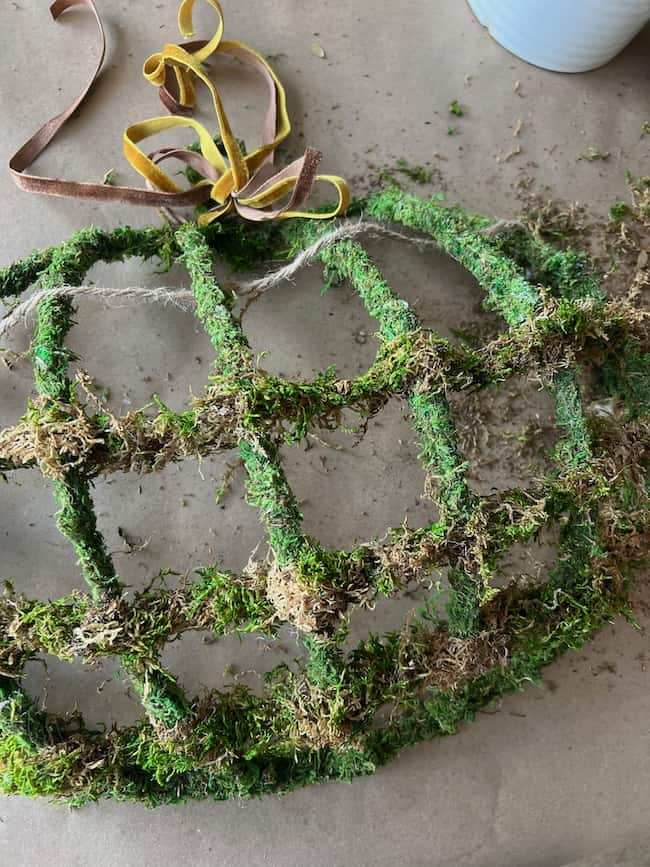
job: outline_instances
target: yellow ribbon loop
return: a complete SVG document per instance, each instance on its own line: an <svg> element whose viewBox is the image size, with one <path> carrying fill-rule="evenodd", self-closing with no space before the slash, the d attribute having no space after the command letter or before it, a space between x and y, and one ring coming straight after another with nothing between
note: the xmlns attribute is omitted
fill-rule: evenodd
<svg viewBox="0 0 650 867"><path fill-rule="evenodd" d="M193 53L197 62L202 63L213 53L216 51L222 38L224 29L224 21L223 12L218 0L206 0L215 10L219 17L219 21L217 30L211 40L202 48ZM178 25L181 35L186 39L194 35L193 16L192 18L195 0L182 0L178 13Z"/></svg>
<svg viewBox="0 0 650 867"><path fill-rule="evenodd" d="M218 15L217 30L209 41L182 45L166 44L161 51L149 57L143 67L144 78L159 89L164 103L179 112L194 108L196 98L195 79L205 84L211 95L221 141L226 154L225 159L206 127L191 118L177 115L153 118L131 125L124 133L124 154L131 165L147 182L148 186L169 193L181 192L181 188L155 161L138 147L138 142L171 128L187 125L198 134L200 154L214 170L216 180L202 180L196 186L211 185L210 196L216 206L200 217L200 223L207 224L233 210L250 220L283 219L296 216L326 219L339 215L348 207L350 196L346 181L336 176L314 174L321 155L311 149L280 173L273 169L274 150L289 134L291 129L284 87L268 62L252 48L238 41L223 41L224 23L223 12L219 0L206 0ZM261 146L244 156L232 130L217 88L202 65L207 58L218 52L229 55L257 69L265 78L269 94L269 105L265 118ZM338 195L338 203L330 212L315 214L293 209L303 204L316 182L326 182L333 185ZM194 35L192 17L195 0L182 0L178 14L179 31L184 38ZM173 98L166 89L167 74L171 69L174 73L179 97ZM285 204L277 204L289 197ZM167 156L179 154L175 151Z"/></svg>
<svg viewBox="0 0 650 867"><path fill-rule="evenodd" d="M161 208L174 219L170 207L208 206L209 210L200 216L199 221L203 225L234 211L247 220L255 221L301 217L328 219L342 213L350 202L349 190L344 180L336 176L315 174L322 154L308 147L303 156L279 172L274 167L274 151L291 131L284 88L272 68L264 58L244 43L223 40L224 24L222 9L218 0L206 0L218 15L218 24L212 39L164 46L162 50L148 58L143 67L145 79L158 88L161 100L172 114L168 116L151 118L128 126L123 137L124 154L131 165L145 180L147 188L82 182L33 174L27 171L84 102L101 71L105 56L105 32L94 0L55 0L50 10L55 20L72 7L85 7L94 15L99 39L99 56L91 78L71 105L41 126L10 158L9 167L13 180L21 189L42 194ZM202 65L215 52L226 54L258 70L267 85L268 105L264 118L261 145L245 156L232 130L217 88ZM137 144L148 138L176 127L190 127L198 137L199 152L186 148L164 147L146 155ZM195 105L197 80L205 84L211 94L224 155L205 126L187 115ZM333 185L339 197L336 206L327 213L311 213L300 210L317 181ZM163 161L175 157L190 166L203 178L189 189L182 188L159 166ZM179 29L183 37L194 35L192 16L195 0L182 0L178 14ZM171 70L175 76L179 95L175 98L167 89L167 76Z"/></svg>

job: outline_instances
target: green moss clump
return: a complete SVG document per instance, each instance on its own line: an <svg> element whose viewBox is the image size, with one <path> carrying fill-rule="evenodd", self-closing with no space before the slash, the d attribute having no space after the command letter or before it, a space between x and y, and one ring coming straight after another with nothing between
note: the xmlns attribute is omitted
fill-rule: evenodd
<svg viewBox="0 0 650 867"><path fill-rule="evenodd" d="M243 580L232 574L220 572L211 566L198 571L199 580L193 583L189 590L190 600L187 609L187 617L192 621L201 609L208 605L212 615L211 627L216 634L221 634L235 630L242 632L262 631L269 628L273 619L274 611L266 598L263 587Z"/></svg>
<svg viewBox="0 0 650 867"><path fill-rule="evenodd" d="M74 593L69 596L46 603L28 603L20 613L18 621L15 627L19 632L26 631L34 634L34 638L42 652L67 660L75 658L70 648L74 640L74 631L89 611L89 600L81 594Z"/></svg>
<svg viewBox="0 0 650 867"><path fill-rule="evenodd" d="M619 223L627 216L630 210L629 206L625 201L617 200L610 206L610 218L612 222Z"/></svg>

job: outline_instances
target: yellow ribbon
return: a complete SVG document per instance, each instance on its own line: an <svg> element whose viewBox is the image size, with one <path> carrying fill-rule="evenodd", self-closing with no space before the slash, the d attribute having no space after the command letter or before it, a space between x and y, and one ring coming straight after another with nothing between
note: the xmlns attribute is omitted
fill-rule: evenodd
<svg viewBox="0 0 650 867"><path fill-rule="evenodd" d="M175 193L182 191L175 181L138 147L138 143L165 130L178 127L190 127L198 136L200 153L214 170L217 180L203 179L196 186L211 185L210 197L217 205L198 219L201 224L207 224L234 210L251 219L285 219L295 217L329 219L344 212L350 201L348 186L342 177L310 174L307 155L276 175L272 168L274 151L291 131L284 87L268 62L252 48L240 42L223 40L224 22L222 9L218 0L206 0L220 18L214 37L193 51L171 43L146 60L143 69L145 79L158 88L164 88L168 69L173 70L178 88L178 103L185 109L193 109L196 99L195 78L204 83L211 95L220 135L227 158L222 155L206 127L192 118L175 115L148 119L129 126L124 133L124 154L131 165L153 187L164 192ZM232 55L259 68L273 93L261 145L251 153L244 155L232 130L217 88L202 66L207 57L219 52ZM332 211L316 214L287 208L294 199L301 202L316 181L332 184L338 193L338 203ZM178 14L178 25L184 39L193 35L193 0L182 0ZM286 206L264 211L292 193L292 198ZM314 154L311 150L311 163L315 168ZM302 179L306 190L298 189ZM269 116L274 128L269 127Z"/></svg>

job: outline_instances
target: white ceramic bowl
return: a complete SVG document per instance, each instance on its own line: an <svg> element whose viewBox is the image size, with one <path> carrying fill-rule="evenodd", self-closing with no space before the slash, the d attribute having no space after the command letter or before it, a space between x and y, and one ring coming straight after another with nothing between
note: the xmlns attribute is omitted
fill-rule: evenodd
<svg viewBox="0 0 650 867"><path fill-rule="evenodd" d="M650 19L650 0L468 0L470 6L479 21L488 28L494 39L514 54L530 63L550 70L562 72L581 72L596 68L608 62L625 47Z"/></svg>

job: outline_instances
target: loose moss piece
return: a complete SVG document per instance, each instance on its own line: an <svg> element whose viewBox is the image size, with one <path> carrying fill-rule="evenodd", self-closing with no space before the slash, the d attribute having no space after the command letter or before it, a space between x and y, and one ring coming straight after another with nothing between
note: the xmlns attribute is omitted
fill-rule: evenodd
<svg viewBox="0 0 650 867"><path fill-rule="evenodd" d="M610 206L610 218L613 222L617 223L621 222L630 211L629 205L624 200L617 200Z"/></svg>
<svg viewBox="0 0 650 867"><path fill-rule="evenodd" d="M430 183L433 179L433 171L425 166L416 165L412 165L403 159L398 159L392 167L383 168L378 175L378 181L388 184L388 183L400 187L396 174L400 174L405 176L415 183L422 184Z"/></svg>
<svg viewBox="0 0 650 867"><path fill-rule="evenodd" d="M581 155L581 159L592 162L595 161L605 161L609 159L611 155L611 152L603 152L592 146L589 146Z"/></svg>

